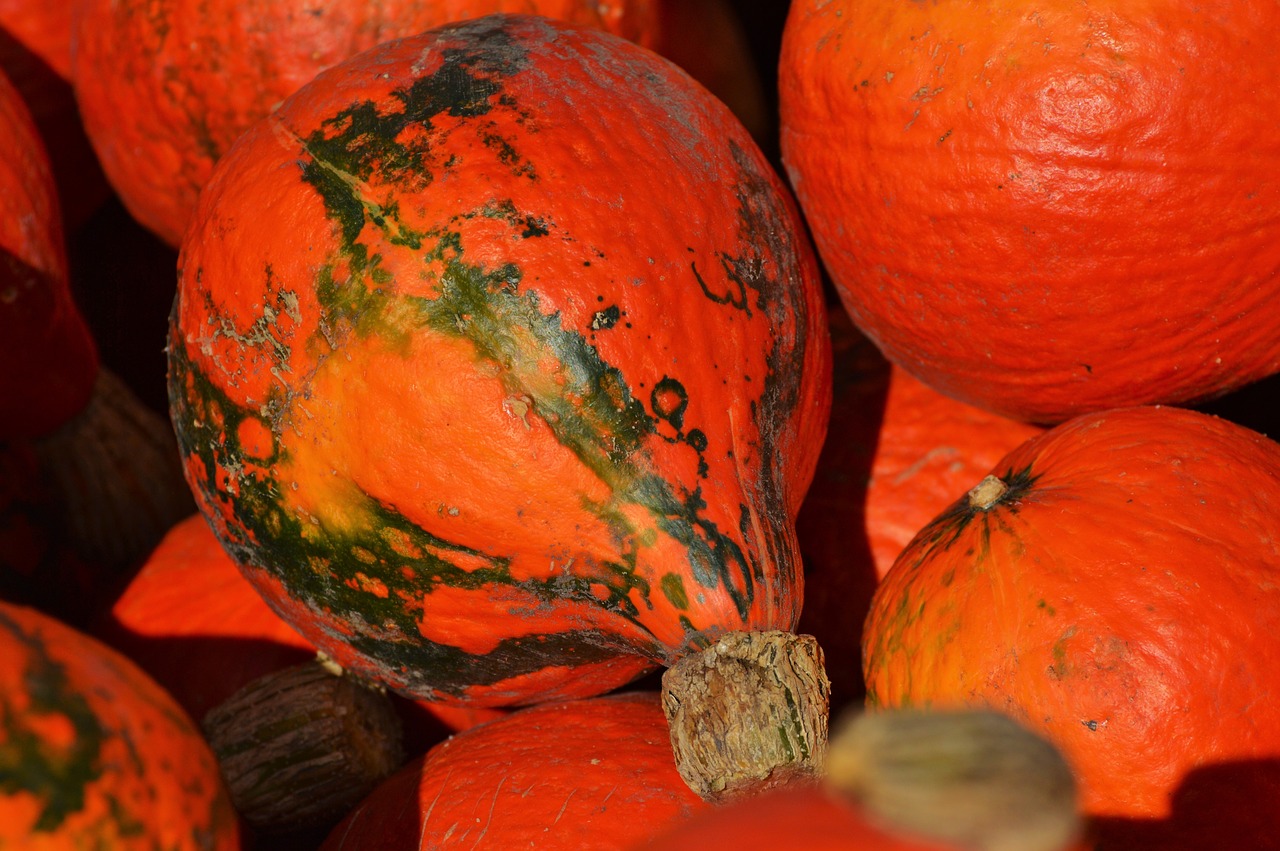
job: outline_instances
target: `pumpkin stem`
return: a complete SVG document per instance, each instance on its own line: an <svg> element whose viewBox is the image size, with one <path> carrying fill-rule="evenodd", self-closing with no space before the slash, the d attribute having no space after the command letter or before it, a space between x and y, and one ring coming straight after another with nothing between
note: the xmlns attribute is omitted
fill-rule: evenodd
<svg viewBox="0 0 1280 851"><path fill-rule="evenodd" d="M263 834L276 835L328 827L339 820L378 783L398 767L404 759L402 722L386 692L334 671L322 658L271 673L250 683L206 714L201 725L217 758L234 806L249 825Z"/></svg>
<svg viewBox="0 0 1280 851"><path fill-rule="evenodd" d="M1073 774L1058 748L1007 716L988 710L927 711L905 709L857 713L839 723L830 743L825 783L891 829L979 851L1059 851L1077 842L1082 829Z"/></svg>
<svg viewBox="0 0 1280 851"><path fill-rule="evenodd" d="M677 769L691 788L706 800L719 802L793 782L815 779L826 757L830 683L825 672L823 654L814 637L780 631L727 633L706 650L686 655L668 669L662 677L662 703L667 718Z"/></svg>
<svg viewBox="0 0 1280 851"><path fill-rule="evenodd" d="M968 500L971 507L981 510L988 510L998 502L1009 490L1009 486L1001 479L993 475L988 475L977 485L968 492Z"/></svg>
<svg viewBox="0 0 1280 851"><path fill-rule="evenodd" d="M41 469L49 483L61 514L60 523L77 553L91 563L115 567L132 567L141 562L171 527L196 510L184 477L173 431L167 419L147 408L118 376L101 368L87 407L55 432L33 443Z"/></svg>

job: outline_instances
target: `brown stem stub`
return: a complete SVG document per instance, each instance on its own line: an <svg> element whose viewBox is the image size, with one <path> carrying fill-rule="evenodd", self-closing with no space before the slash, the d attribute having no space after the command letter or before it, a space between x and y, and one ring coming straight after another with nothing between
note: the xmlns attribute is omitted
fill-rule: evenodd
<svg viewBox="0 0 1280 851"><path fill-rule="evenodd" d="M814 638L780 631L727 633L708 649L685 656L663 674L662 700L669 727L677 769L692 789L705 799L718 802L793 782L808 782L816 777L825 763L830 684L824 669L823 653Z"/></svg>
<svg viewBox="0 0 1280 851"><path fill-rule="evenodd" d="M831 740L825 783L894 833L913 835L979 851L1060 851L1075 844L1081 831L1074 776L1061 753L1050 743L1012 719L990 710L898 710L857 713L837 724Z"/></svg>
<svg viewBox="0 0 1280 851"><path fill-rule="evenodd" d="M989 509L993 506L1008 492L1009 488L1007 484L999 478L993 475L988 475L968 492L968 499L970 506L984 511Z"/></svg>
<svg viewBox="0 0 1280 851"><path fill-rule="evenodd" d="M247 822L263 834L277 834L327 826L334 823L403 762L402 723L387 695L316 661L284 669L253 681L207 714L201 724L219 763L233 803Z"/></svg>

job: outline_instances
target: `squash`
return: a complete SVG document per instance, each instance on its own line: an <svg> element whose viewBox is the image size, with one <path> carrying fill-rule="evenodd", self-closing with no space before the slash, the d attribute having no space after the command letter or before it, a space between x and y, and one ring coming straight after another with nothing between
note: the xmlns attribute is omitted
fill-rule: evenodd
<svg viewBox="0 0 1280 851"><path fill-rule="evenodd" d="M899 3L894 0L796 0L786 21L779 70L782 156L826 269L854 320L892 360L942 393L1013 418L1052 424L1087 412L1134 405L1200 402L1280 371L1280 218L1280 128L1272 117L1280 112L1280 55L1259 45L1280 22L1280 7L1270 0L1104 2Z"/></svg>
<svg viewBox="0 0 1280 851"><path fill-rule="evenodd" d="M235 851L240 848L238 821L220 778L215 758L196 727L166 692L124 657L77 630L35 610L0 601L0 717L5 720L0 732L0 848L43 849L161 847L178 851Z"/></svg>
<svg viewBox="0 0 1280 851"><path fill-rule="evenodd" d="M0 0L0 28L8 33L49 69L65 80L70 78L71 58L71 40L73 9L73 3L34 3L29 0Z"/></svg>
<svg viewBox="0 0 1280 851"><path fill-rule="evenodd" d="M548 851L619 851L711 806L694 795L676 771L657 693L638 691L564 702L553 702L512 712L506 718L475 727L439 744L424 756L412 761L379 786L339 823L320 846L321 851L440 851L447 849L505 849L534 847Z"/></svg>
<svg viewBox="0 0 1280 851"><path fill-rule="evenodd" d="M721 0L672 3L661 0L388 0L374 4L322 0L85 0L78 7L73 74L86 128L112 185L136 219L170 245L179 245L199 192L210 177L214 165L242 132L320 71L377 44L447 23L497 12L539 14L605 30L657 50L668 49L701 68L710 85L755 120L763 114L762 93L750 83L756 71L734 19ZM715 16L706 26L695 27L697 14Z"/></svg>
<svg viewBox="0 0 1280 851"><path fill-rule="evenodd" d="M1253 847L1261 834L1236 834L1227 825L1257 823L1274 834L1276 809L1255 804L1275 799L1280 741L1280 708L1266 698L1280 668L1280 547L1280 445L1248 429L1205 414L1176 408L1139 407L1077 417L1016 448L970 491L921 530L884 578L874 598L864 631L864 663L869 705L876 707L989 705L1012 714L1061 747L1079 777L1084 809L1111 822L1173 820L1185 829L1198 820L1200 832L1173 830L1176 844L1120 842L1105 847Z"/></svg>
<svg viewBox="0 0 1280 851"><path fill-rule="evenodd" d="M940 394L885 359L842 310L832 310L828 321L832 338L834 387L831 420L815 477L797 519L797 534L805 566L806 599L797 630L814 636L825 651L832 688L832 712L863 701L859 630L849 628L863 620L877 583L918 530L1018 444L1041 432L1040 428L996 415Z"/></svg>
<svg viewBox="0 0 1280 851"><path fill-rule="evenodd" d="M219 539L279 615L346 670L412 697L462 705L501 706L601 694L734 630L786 630L795 625L803 594L793 523L816 463L830 406L830 349L818 270L790 197L742 126L720 102L658 56L608 33L531 16L489 16L384 44L324 72L244 135L220 161L184 241L168 350L171 410L192 491Z"/></svg>

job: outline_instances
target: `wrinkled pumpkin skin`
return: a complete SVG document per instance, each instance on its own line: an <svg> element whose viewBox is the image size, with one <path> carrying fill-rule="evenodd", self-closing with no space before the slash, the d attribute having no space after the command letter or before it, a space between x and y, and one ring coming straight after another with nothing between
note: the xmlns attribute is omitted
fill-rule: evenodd
<svg viewBox="0 0 1280 851"><path fill-rule="evenodd" d="M543 851L620 851L711 806L691 790L676 770L666 719L656 692L639 691L520 709L499 720L468 730L440 744L387 779L330 832L320 851L444 851L448 849L492 849L537 848Z"/></svg>
<svg viewBox="0 0 1280 851"><path fill-rule="evenodd" d="M790 6L779 65L781 153L819 251L847 310L889 358L943 393L1014 418L1052 424L1084 412L1151 403L1190 403L1222 394L1280 370L1280 170L1279 56L1266 37L1280 25L1280 8L1271 0L1092 2L1065 0L905 3L894 0L799 0Z"/></svg>
<svg viewBox="0 0 1280 851"><path fill-rule="evenodd" d="M242 138L219 164L184 243L169 345L171 411L197 500L219 537L277 611L338 663L414 697L491 706L602 693L728 629L790 628L799 614L801 581L792 523L815 467L830 406L830 349L816 264L786 191L729 110L662 59L617 37L544 19L493 16L380 46L318 77Z"/></svg>
<svg viewBox="0 0 1280 851"><path fill-rule="evenodd" d="M1162 819L1172 816L1225 829L1234 813L1257 811L1257 800L1275 800L1275 761L1280 755L1280 707L1272 699L1280 662L1280 445L1254 432L1208 415L1174 408L1141 407L1083 416L1061 425L1013 450L993 471L1010 489L986 511L961 498L920 532L886 575L874 599L863 638L868 701L873 706L988 704L1015 715L1061 747L1080 779L1083 806L1094 815L1123 819ZM1230 778L1235 793L1197 815L1195 796L1178 797L1204 768ZM1253 838L1198 835L1188 847L1254 847ZM1274 806L1262 807L1275 833Z"/></svg>
<svg viewBox="0 0 1280 851"><path fill-rule="evenodd" d="M177 851L237 851L240 847L238 823L221 780L215 758L196 727L168 694L125 657L36 610L0 603L0 755L0 848L28 851L99 848L162 848Z"/></svg>

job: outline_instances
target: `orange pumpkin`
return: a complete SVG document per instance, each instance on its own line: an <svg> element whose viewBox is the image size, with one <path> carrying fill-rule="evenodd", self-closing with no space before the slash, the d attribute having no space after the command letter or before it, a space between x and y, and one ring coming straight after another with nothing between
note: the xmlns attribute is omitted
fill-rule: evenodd
<svg viewBox="0 0 1280 851"><path fill-rule="evenodd" d="M330 832L320 851L443 851L447 849L506 849L535 847L547 851L603 851L627 848L671 824L710 807L692 792L677 772L658 695L653 692L633 692L526 708L464 732L440 744L387 779Z"/></svg>
<svg viewBox="0 0 1280 851"><path fill-rule="evenodd" d="M833 311L829 320L833 345L834 393L830 425L815 477L797 519L797 533L805 564L806 600L797 631L813 635L824 649L832 685L832 710L863 700L859 630L850 626L862 623L878 581L917 532L1011 450L1043 429L1002 417L943 396L883 358L842 311Z"/></svg>
<svg viewBox="0 0 1280 851"><path fill-rule="evenodd" d="M708 80L748 114L759 116L761 94L739 79L754 74L750 56L733 19L720 0L673 3L657 0L389 0L377 3L301 0L85 0L78 8L73 78L85 125L111 183L136 219L171 245L179 244L199 193L217 161L241 133L322 70L381 42L412 35L445 23L499 12L543 15L596 28L696 61ZM690 14L714 15L719 24L696 28ZM691 49L687 39L697 37L697 49Z"/></svg>
<svg viewBox="0 0 1280 851"><path fill-rule="evenodd" d="M1079 775L1084 807L1116 828L1124 821L1174 819L1184 834L1173 847L1246 847L1279 825L1274 806L1280 786L1274 766L1280 755L1280 707L1267 698L1280 668L1280 487L1280 446L1255 432L1212 416L1175 408L1140 407L1078 417L1018 447L985 480L920 531L879 586L865 627L864 654L868 700L872 706L987 704L1015 715L1059 745ZM1263 831L1237 835L1228 825L1262 822ZM1138 842L1108 845L1105 833L1101 847L1149 847Z"/></svg>
<svg viewBox="0 0 1280 851"><path fill-rule="evenodd" d="M892 360L947 395L1016 418L1049 423L1114 406L1202 401L1280 370L1280 186L1279 55L1261 44L1280 22L1280 7L1270 0L1103 2L900 3L895 0L796 0L786 21L780 66L781 144L784 161L823 261L852 317Z"/></svg>
<svg viewBox="0 0 1280 851"><path fill-rule="evenodd" d="M668 62L616 36L539 17L490 16L379 46L320 75L236 143L205 190L186 240L168 350L173 418L197 500L221 540L278 612L341 666L417 698L492 706L603 693L730 630L789 629L802 603L793 521L816 464L830 404L830 351L817 268L789 195L728 108Z"/></svg>
<svg viewBox="0 0 1280 851"><path fill-rule="evenodd" d="M0 766L4 766L0 795L0 847L36 851L60 849L153 847L189 851L233 851L240 848L237 820L221 781L215 758L196 727L166 692L124 657L79 632L35 610L0 602L0 719Z"/></svg>
<svg viewBox="0 0 1280 851"><path fill-rule="evenodd" d="M46 66L64 79L70 78L73 2L36 3L29 0L0 0L0 28L9 33Z"/></svg>

